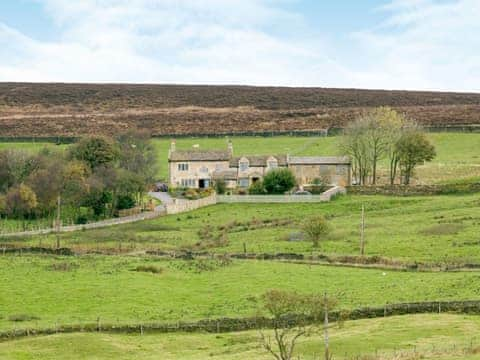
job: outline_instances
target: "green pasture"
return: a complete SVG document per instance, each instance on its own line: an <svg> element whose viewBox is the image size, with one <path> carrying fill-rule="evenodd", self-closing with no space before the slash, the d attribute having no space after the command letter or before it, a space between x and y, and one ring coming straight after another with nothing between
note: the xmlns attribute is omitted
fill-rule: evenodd
<svg viewBox="0 0 480 360"><path fill-rule="evenodd" d="M95 323L99 317L102 322L111 324L142 323L165 321L175 322L211 318L253 316L261 313L259 297L271 288L322 294L325 290L332 296L338 297L340 309L348 309L366 306L382 306L387 303L422 301L479 299L480 295L480 278L478 272L447 272L440 273L391 271L294 264L263 261L242 261L224 262L212 260L170 261L148 258L97 255L77 257L32 256L25 255L21 256L0 255L0 271L2 278L0 285L0 331L26 327L55 327L55 324ZM155 273L136 270L140 265L155 269Z"/></svg>
<svg viewBox="0 0 480 360"><path fill-rule="evenodd" d="M361 210L363 204L366 210L365 251L366 256L378 256L412 263L416 261L431 264L480 263L480 194L466 195L453 195L410 197L364 196L341 196L328 203L266 204L220 204L181 214L162 217L152 220L106 228L60 234L61 245L80 252L91 251L102 251L130 253L146 250L178 251L183 250L217 253L243 253L245 249L249 253L291 253L341 255L359 255ZM320 248L315 248L307 238L301 238L302 225L305 219L322 214L328 219L332 232L320 242ZM52 234L32 237L0 239L0 245L34 246L53 247L56 243L56 237Z"/></svg>
<svg viewBox="0 0 480 360"><path fill-rule="evenodd" d="M434 161L418 168L416 179L420 183L436 183L448 181L454 182L464 179L480 178L480 134L464 133L446 133L429 133L428 135L436 147L437 155ZM341 155L338 146L339 137L312 137L284 136L262 137L258 136L242 137L229 137L233 142L235 155L271 154L312 155L324 156L333 155ZM177 138L177 149L190 149L194 145L199 145L201 149L226 149L226 138L222 137L203 138ZM152 140L158 151L161 162L158 177L166 179L167 175L167 167L168 151L170 144L170 139L163 138ZM5 142L0 144L0 148L20 148L35 151L47 146L58 148L59 146L40 142L30 143ZM386 165L382 167L385 174ZM62 149L68 145L60 145Z"/></svg>
<svg viewBox="0 0 480 360"><path fill-rule="evenodd" d="M134 334L82 333L36 337L0 343L0 358L25 360L29 359L42 360L58 358L79 359L128 359L199 360L207 359L230 360L255 359L264 360L273 359L260 345L258 330L245 332L214 334L184 333L162 334ZM346 322L343 326L330 328L330 349L335 359L360 359L380 358L385 360L404 359L469 360L480 359L479 351L480 339L476 336L480 331L480 316L444 315L422 315L400 316L383 319L372 319ZM320 359L324 352L323 341L320 332L313 336L301 339L296 347L295 358L299 357L306 360ZM271 335L271 331L265 331L266 336Z"/></svg>

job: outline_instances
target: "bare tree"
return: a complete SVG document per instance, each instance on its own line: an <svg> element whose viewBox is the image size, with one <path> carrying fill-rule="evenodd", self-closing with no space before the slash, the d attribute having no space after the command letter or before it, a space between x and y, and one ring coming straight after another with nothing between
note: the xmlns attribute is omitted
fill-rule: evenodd
<svg viewBox="0 0 480 360"><path fill-rule="evenodd" d="M353 161L353 173L359 184L364 185L368 183L376 184L377 180L378 164L382 159L388 157L390 165L390 180L392 184L396 176L396 172L399 162L395 146L401 134L401 130L405 122L405 118L394 110L388 107L380 107L363 114L345 128L345 135L341 144L342 151L351 157Z"/></svg>
<svg viewBox="0 0 480 360"><path fill-rule="evenodd" d="M293 357L294 349L299 338L309 336L319 331L318 326L325 317L325 313L326 309L331 310L336 304L336 300L320 295L315 294L301 295L293 292L289 292L278 290L269 290L263 297L264 307L273 319L273 336L266 335L264 332L260 332L260 339L263 347L277 360L291 360Z"/></svg>

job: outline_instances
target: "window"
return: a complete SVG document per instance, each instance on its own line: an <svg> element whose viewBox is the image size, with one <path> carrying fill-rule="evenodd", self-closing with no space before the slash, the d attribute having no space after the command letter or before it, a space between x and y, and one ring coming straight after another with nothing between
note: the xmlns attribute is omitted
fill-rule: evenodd
<svg viewBox="0 0 480 360"><path fill-rule="evenodd" d="M275 160L270 160L267 162L267 166L269 169L273 169L278 167L278 162Z"/></svg>
<svg viewBox="0 0 480 360"><path fill-rule="evenodd" d="M244 187L245 188L249 186L249 179L247 178L243 178L245 179L239 179L239 185L240 187Z"/></svg>
<svg viewBox="0 0 480 360"><path fill-rule="evenodd" d="M208 173L209 171L207 167L203 166L198 170L202 173Z"/></svg>
<svg viewBox="0 0 480 360"><path fill-rule="evenodd" d="M181 163L179 164L178 165L178 171L188 171L189 169L189 164L187 163Z"/></svg>
<svg viewBox="0 0 480 360"><path fill-rule="evenodd" d="M241 161L239 164L240 171L247 171L249 167L249 165L248 161Z"/></svg>
<svg viewBox="0 0 480 360"><path fill-rule="evenodd" d="M196 180L194 179L181 179L181 186L184 187L188 187L193 188L191 187L196 187Z"/></svg>

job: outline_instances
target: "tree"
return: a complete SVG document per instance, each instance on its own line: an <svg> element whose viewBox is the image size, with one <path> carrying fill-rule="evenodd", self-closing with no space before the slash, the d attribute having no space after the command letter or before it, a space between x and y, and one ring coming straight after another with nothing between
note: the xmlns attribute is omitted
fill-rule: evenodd
<svg viewBox="0 0 480 360"><path fill-rule="evenodd" d="M272 194L283 194L289 191L296 185L296 181L294 176L290 169L286 168L280 169L274 169L269 171L264 177L263 184L267 193Z"/></svg>
<svg viewBox="0 0 480 360"><path fill-rule="evenodd" d="M359 185L365 185L371 170L371 162L370 153L367 140L366 142L364 119L360 118L355 121L348 124L344 131L344 135L340 142L340 148L343 153L351 157L352 161L352 169L353 177L357 180Z"/></svg>
<svg viewBox="0 0 480 360"><path fill-rule="evenodd" d="M24 218L32 215L38 204L37 201L37 197L35 193L31 188L24 184L20 184L20 185L10 188L6 196L6 214L15 218Z"/></svg>
<svg viewBox="0 0 480 360"><path fill-rule="evenodd" d="M0 195L0 216L4 214L5 214L6 210L6 196L1 194Z"/></svg>
<svg viewBox="0 0 480 360"><path fill-rule="evenodd" d="M313 247L319 247L319 242L322 238L330 233L331 229L325 217L320 215L306 220L303 226L303 230L309 239L313 242Z"/></svg>
<svg viewBox="0 0 480 360"><path fill-rule="evenodd" d="M77 143L71 147L70 154L71 158L86 162L92 170L100 166L111 166L117 159L119 154L118 149L112 139L104 137L88 137L82 139Z"/></svg>
<svg viewBox="0 0 480 360"><path fill-rule="evenodd" d="M372 185L376 183L378 162L391 153L397 140L397 138L405 118L389 107L380 107L363 114L353 122L346 127L343 138L340 144L341 150L352 158L353 162L352 167L354 177L359 181L360 185L365 185L370 177Z"/></svg>
<svg viewBox="0 0 480 360"><path fill-rule="evenodd" d="M431 161L436 155L435 148L427 138L425 134L416 130L408 131L403 134L396 145L396 151L398 155L399 163L402 174L404 184L409 186L414 169L417 165L422 164L426 161Z"/></svg>
<svg viewBox="0 0 480 360"><path fill-rule="evenodd" d="M291 360L297 341L304 336L310 336L318 330L317 325L323 320L325 313L325 308L330 310L337 304L336 300L315 294L308 294L304 295L280 290L271 290L263 295L262 299L264 308L272 318L273 322L273 340L263 332L260 332L262 346L277 360Z"/></svg>
<svg viewBox="0 0 480 360"><path fill-rule="evenodd" d="M27 183L35 193L37 195L38 207L39 211L44 214L49 213L56 208L57 203L57 199L62 190L63 184L63 179L62 175L63 169L63 165L57 158L57 164L44 169L38 169L31 173L27 180Z"/></svg>
<svg viewBox="0 0 480 360"><path fill-rule="evenodd" d="M151 137L149 133L140 131L130 131L117 137L118 146L120 151L119 154L119 167L140 175L146 180L143 181L153 183L158 172L158 152L151 142Z"/></svg>
<svg viewBox="0 0 480 360"><path fill-rule="evenodd" d="M11 149L9 150L0 151L0 191L7 191L11 186L18 185L26 179L35 168L34 163L35 165L34 157L29 153L22 150Z"/></svg>
<svg viewBox="0 0 480 360"><path fill-rule="evenodd" d="M221 179L217 179L215 182L215 189L216 193L220 195L225 194L226 190L227 189L225 180Z"/></svg>

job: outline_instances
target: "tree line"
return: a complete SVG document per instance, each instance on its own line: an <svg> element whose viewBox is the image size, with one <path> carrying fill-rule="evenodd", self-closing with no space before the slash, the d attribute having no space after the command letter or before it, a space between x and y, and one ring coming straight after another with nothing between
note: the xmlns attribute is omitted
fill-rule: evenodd
<svg viewBox="0 0 480 360"><path fill-rule="evenodd" d="M389 170L388 179L390 184L400 183L406 185L410 184L416 166L432 160L436 155L435 149L426 136L422 128L414 121L388 107L380 107L373 110L366 112L346 127L340 145L341 151L352 158L352 175L358 185L376 184L378 179L378 166L381 161L387 161Z"/></svg>
<svg viewBox="0 0 480 360"><path fill-rule="evenodd" d="M83 223L89 220L115 216L119 210L132 208L141 203L145 194L157 171L157 157L148 134L137 132L129 132L113 138L98 136L85 137L65 150L45 148L37 153L16 149L7 149L0 152L0 216L16 219L52 218L57 210L58 202L60 198L62 208L70 214L70 218L77 223Z"/></svg>

